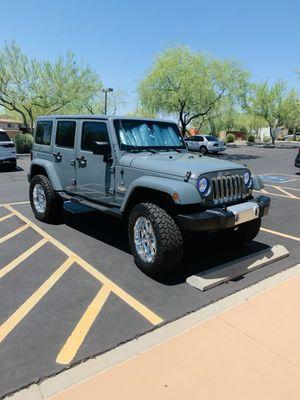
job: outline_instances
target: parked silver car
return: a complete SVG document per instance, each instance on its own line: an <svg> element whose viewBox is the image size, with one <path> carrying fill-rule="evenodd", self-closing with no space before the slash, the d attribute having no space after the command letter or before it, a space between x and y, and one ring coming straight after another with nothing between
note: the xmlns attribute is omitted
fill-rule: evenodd
<svg viewBox="0 0 300 400"><path fill-rule="evenodd" d="M9 166L14 169L16 168L16 150L15 145L12 141L8 135L6 131L0 129L0 165L4 164Z"/></svg>
<svg viewBox="0 0 300 400"><path fill-rule="evenodd" d="M226 146L225 146L223 141L221 141L217 138L211 135L195 135L193 136L187 137L185 140L187 144L189 150L194 151L199 151L203 154L205 154L209 152L213 153L217 153L226 150Z"/></svg>

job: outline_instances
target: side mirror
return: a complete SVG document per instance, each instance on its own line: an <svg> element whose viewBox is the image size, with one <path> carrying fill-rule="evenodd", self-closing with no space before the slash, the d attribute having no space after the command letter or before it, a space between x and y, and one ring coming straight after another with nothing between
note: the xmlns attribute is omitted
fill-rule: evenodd
<svg viewBox="0 0 300 400"><path fill-rule="evenodd" d="M110 154L111 150L110 145L108 142L102 142L94 141L92 144L92 150L93 154L98 155L102 155L106 156L106 155Z"/></svg>

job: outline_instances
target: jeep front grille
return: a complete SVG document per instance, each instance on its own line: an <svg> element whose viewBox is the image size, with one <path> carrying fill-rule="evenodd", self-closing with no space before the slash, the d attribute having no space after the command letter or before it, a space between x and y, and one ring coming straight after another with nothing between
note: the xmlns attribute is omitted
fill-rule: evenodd
<svg viewBox="0 0 300 400"><path fill-rule="evenodd" d="M245 189L243 175L229 175L231 176L215 177L211 178L212 192L213 200L215 204L222 204L234 201L245 198L247 194Z"/></svg>

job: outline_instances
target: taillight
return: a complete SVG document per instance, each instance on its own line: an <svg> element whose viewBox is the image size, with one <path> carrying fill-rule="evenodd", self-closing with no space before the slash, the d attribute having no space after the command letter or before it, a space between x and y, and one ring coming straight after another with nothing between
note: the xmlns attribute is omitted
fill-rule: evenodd
<svg viewBox="0 0 300 400"><path fill-rule="evenodd" d="M300 146L298 149L298 153L300 153Z"/></svg>

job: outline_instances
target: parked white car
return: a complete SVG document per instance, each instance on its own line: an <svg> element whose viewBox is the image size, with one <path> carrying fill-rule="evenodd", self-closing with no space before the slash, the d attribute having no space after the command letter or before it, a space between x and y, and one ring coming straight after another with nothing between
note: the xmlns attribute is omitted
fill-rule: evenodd
<svg viewBox="0 0 300 400"><path fill-rule="evenodd" d="M7 165L14 169L16 168L16 150L15 145L8 135L6 131L0 129L0 165Z"/></svg>
<svg viewBox="0 0 300 400"><path fill-rule="evenodd" d="M189 150L194 151L199 151L203 154L205 154L209 152L216 153L227 150L226 149L226 147L223 141L221 141L217 138L211 135L196 135L188 137L185 140Z"/></svg>

